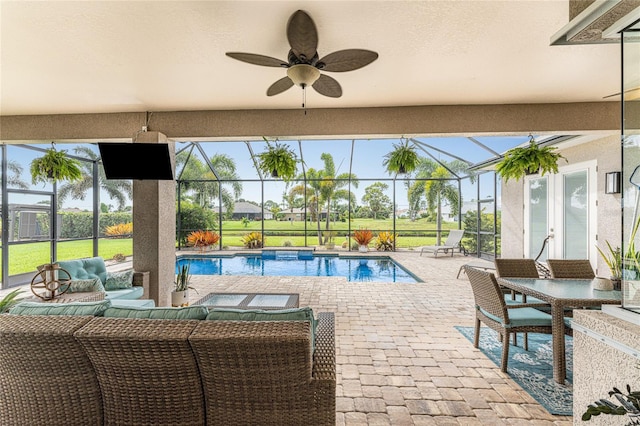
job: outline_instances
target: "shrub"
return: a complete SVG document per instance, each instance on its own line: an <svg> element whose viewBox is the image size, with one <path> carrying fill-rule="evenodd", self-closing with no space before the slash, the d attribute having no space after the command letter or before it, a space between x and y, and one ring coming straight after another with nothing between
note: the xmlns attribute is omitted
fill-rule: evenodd
<svg viewBox="0 0 640 426"><path fill-rule="evenodd" d="M245 248L262 248L263 243L262 238L262 233L255 231L245 234L241 239L242 243L243 243Z"/></svg>
<svg viewBox="0 0 640 426"><path fill-rule="evenodd" d="M199 230L191 232L187 237L188 244L200 249L204 250L205 248L215 244L219 241L220 237L216 232Z"/></svg>
<svg viewBox="0 0 640 426"><path fill-rule="evenodd" d="M189 231L207 229L216 230L217 226L217 215L210 210L189 202L181 201L180 204L179 216L180 232L179 239L182 244L186 244L186 237Z"/></svg>
<svg viewBox="0 0 640 426"><path fill-rule="evenodd" d="M395 235L390 232L384 231L379 233L376 239L375 246L378 251L393 251L395 247Z"/></svg>
<svg viewBox="0 0 640 426"><path fill-rule="evenodd" d="M284 240L282 244L285 247L292 247L293 244L292 243L290 240Z"/></svg>
<svg viewBox="0 0 640 426"><path fill-rule="evenodd" d="M363 246L366 246L373 240L374 236L371 230L365 229L361 229L354 231L353 238L359 245Z"/></svg>
<svg viewBox="0 0 640 426"><path fill-rule="evenodd" d="M133 232L133 222L127 223L122 223L110 226L105 229L105 235L107 236L121 238L130 237Z"/></svg>

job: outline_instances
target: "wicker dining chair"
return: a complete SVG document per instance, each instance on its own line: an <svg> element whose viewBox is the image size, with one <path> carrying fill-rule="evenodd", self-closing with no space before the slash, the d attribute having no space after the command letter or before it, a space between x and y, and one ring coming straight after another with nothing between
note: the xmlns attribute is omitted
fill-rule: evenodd
<svg viewBox="0 0 640 426"><path fill-rule="evenodd" d="M502 348L501 371L506 372L507 368L509 351L509 339L512 332L552 334L552 322L551 315L534 308L529 304L507 304L505 300L501 289L497 282L493 273L480 270L469 266L465 266L465 271L470 281L475 301L475 324L474 347L478 349L481 322L498 333L502 341Z"/></svg>
<svg viewBox="0 0 640 426"><path fill-rule="evenodd" d="M522 258L496 258L494 261L497 277L506 278L540 278L535 260ZM513 290L508 290L512 296L512 300L516 300L533 303L545 303L538 299L531 297L525 298L521 295L517 295Z"/></svg>
<svg viewBox="0 0 640 426"><path fill-rule="evenodd" d="M496 269L496 274L498 277L521 278L539 278L539 274L534 259L512 258L495 258L494 262Z"/></svg>
<svg viewBox="0 0 640 426"><path fill-rule="evenodd" d="M562 278L585 279L591 279L595 278L595 275L589 260L585 259L547 259L547 263L551 272L552 278Z"/></svg>

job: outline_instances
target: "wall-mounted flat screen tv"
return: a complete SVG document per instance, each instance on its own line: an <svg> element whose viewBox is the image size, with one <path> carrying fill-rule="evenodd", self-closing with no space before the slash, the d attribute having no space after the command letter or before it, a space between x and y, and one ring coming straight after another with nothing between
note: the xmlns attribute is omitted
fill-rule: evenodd
<svg viewBox="0 0 640 426"><path fill-rule="evenodd" d="M174 178L172 165L170 160L168 143L99 143L98 145L105 173L107 179L117 179L122 180L126 179L141 180L173 180Z"/></svg>

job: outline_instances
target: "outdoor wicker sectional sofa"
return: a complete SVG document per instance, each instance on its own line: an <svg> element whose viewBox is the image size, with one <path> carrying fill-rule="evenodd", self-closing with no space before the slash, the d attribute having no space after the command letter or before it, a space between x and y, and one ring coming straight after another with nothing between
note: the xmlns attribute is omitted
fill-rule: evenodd
<svg viewBox="0 0 640 426"><path fill-rule="evenodd" d="M60 315L63 308L65 313L87 313L84 307L111 303L106 300L102 302L63 304L38 304L52 309L46 316L41 311L0 314L0 424L5 425L220 425L334 425L336 383L334 321L334 313L319 313L316 320L242 320L212 319L206 307L137 309L112 307L94 311L92 315Z"/></svg>
<svg viewBox="0 0 640 426"><path fill-rule="evenodd" d="M108 288L107 282L109 275L103 258L98 256L57 262L60 267L67 271L70 276L62 274L61 278L76 280L81 280L98 278L103 286L107 289L105 296L108 299L121 299L130 300L142 298L147 300L149 296L149 272L131 271L132 279L129 285L122 286L118 288Z"/></svg>

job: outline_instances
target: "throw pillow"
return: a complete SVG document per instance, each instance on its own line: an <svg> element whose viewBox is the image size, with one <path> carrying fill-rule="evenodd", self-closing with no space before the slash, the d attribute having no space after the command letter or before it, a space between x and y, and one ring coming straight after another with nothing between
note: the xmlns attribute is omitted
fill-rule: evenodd
<svg viewBox="0 0 640 426"><path fill-rule="evenodd" d="M105 285L104 286L105 290L109 291L112 290L124 289L132 287L134 270L126 270L128 271L114 272L107 272Z"/></svg>
<svg viewBox="0 0 640 426"><path fill-rule="evenodd" d="M91 279L77 280L72 280L62 286L63 291L66 285L70 288L66 291L70 293L81 292L104 292L105 288L99 278L95 278Z"/></svg>
<svg viewBox="0 0 640 426"><path fill-rule="evenodd" d="M8 313L15 315L72 315L95 316L102 316L105 311L112 305L110 299L97 302L81 302L59 303L21 302L12 308Z"/></svg>

